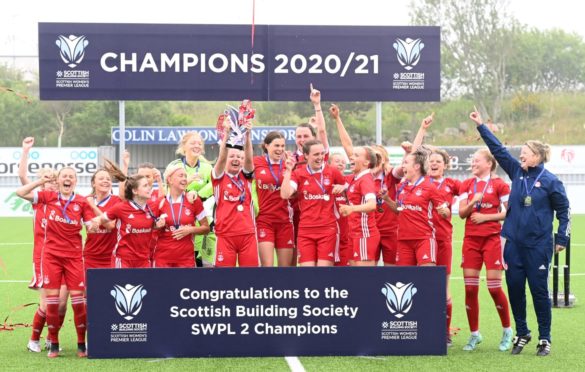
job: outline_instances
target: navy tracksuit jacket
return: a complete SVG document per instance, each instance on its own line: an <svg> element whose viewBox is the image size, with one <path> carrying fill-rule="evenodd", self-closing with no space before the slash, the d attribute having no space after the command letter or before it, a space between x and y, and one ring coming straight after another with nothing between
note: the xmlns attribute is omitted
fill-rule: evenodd
<svg viewBox="0 0 585 372"><path fill-rule="evenodd" d="M554 249L553 242L553 220L555 212L559 223L556 243L566 247L570 234L570 213L569 202L563 184L556 176L545 169L542 163L525 171L521 167L519 161L513 157L484 124L476 128L499 164L512 180L511 192L508 203L508 208L501 235L507 239L504 251L504 258L507 265L506 276L509 298L516 325L516 332L519 337L530 334L526 320L526 299L525 288L527 280L533 298L539 329L539 339L551 340L551 305L548 289L548 274ZM525 206L525 199L528 193L530 189L531 206Z"/></svg>

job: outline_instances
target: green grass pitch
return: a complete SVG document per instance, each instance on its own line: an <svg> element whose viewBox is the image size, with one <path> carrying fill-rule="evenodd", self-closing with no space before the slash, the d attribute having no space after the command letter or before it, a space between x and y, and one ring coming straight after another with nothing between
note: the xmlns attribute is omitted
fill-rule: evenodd
<svg viewBox="0 0 585 372"><path fill-rule="evenodd" d="M585 308L579 301L585 299L585 238L578 233L585 230L585 216L573 216L572 266L571 289L578 299L576 306L571 309L553 309L553 325L552 354L547 358L538 358L534 355L536 342L531 342L523 353L517 356L499 352L497 348L501 335L499 319L483 278L480 290L480 328L485 340L475 352L464 352L461 348L467 342L468 332L464 301L464 288L461 271L459 267L463 225L458 218L455 223L453 275L450 283L453 300L453 327L461 328L446 356L386 357L298 357L307 371L381 371L385 370L420 371L497 371L501 370L516 371L580 371L585 369L585 355L582 348L585 343ZM20 327L12 331L0 331L0 371L25 370L44 371L59 370L63 371L104 370L143 371L150 370L182 370L186 369L244 371L286 371L290 369L283 357L261 358L124 359L102 360L78 359L75 355L76 344L71 309L69 309L62 334L61 344L64 349L61 357L55 360L48 360L45 353L36 354L26 351L26 344L32 329ZM37 293L26 288L31 275L32 231L31 218L0 218L0 322L15 323L30 323L37 305L22 308L21 305L38 302ZM530 328L537 334L537 324L530 301L527 310Z"/></svg>

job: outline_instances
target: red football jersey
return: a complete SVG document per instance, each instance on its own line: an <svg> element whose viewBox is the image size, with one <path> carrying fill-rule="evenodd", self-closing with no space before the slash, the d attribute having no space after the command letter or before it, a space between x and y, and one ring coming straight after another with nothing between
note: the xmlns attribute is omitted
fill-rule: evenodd
<svg viewBox="0 0 585 372"><path fill-rule="evenodd" d="M161 215L166 213L165 226L160 232L153 258L170 261L179 262L193 255L194 253L194 235L188 235L179 240L174 239L172 235L173 231L182 226L194 226L195 222L206 218L206 214L200 198L195 199L193 203L189 203L186 196L182 195L178 200L171 201L170 194L165 198L159 199L158 204L162 199L164 201L160 210Z"/></svg>
<svg viewBox="0 0 585 372"><path fill-rule="evenodd" d="M215 223L215 230L216 235L227 236L232 236L246 234L255 234L255 226L254 213L251 194L252 179L247 179L241 170L237 175L233 176L223 172L218 176L213 169L211 178L216 202L216 207L214 219Z"/></svg>
<svg viewBox="0 0 585 372"><path fill-rule="evenodd" d="M298 150L293 153L293 157L294 157L296 162L293 171L302 167L306 167L307 162L304 155L301 151ZM298 199L298 195L289 201L293 209L293 213L296 214L300 213L300 211ZM324 163L328 163L329 155L329 149L325 149ZM299 226L295 226L296 229Z"/></svg>
<svg viewBox="0 0 585 372"><path fill-rule="evenodd" d="M57 256L71 258L81 258L82 254L82 237L80 233L82 228L83 221L90 221L94 216L92 209L85 198L74 193L68 198L62 198L59 193L52 191L39 191L34 194L33 204L45 205L46 225L45 243L44 247L45 251Z"/></svg>
<svg viewBox="0 0 585 372"><path fill-rule="evenodd" d="M401 209L398 216L399 227L398 230L398 240L415 240L433 238L435 237L435 223L433 217L433 210L439 206L447 202L430 180L425 177L421 177L418 181L411 185L407 181L403 182L398 186L397 197L398 208Z"/></svg>
<svg viewBox="0 0 585 372"><path fill-rule="evenodd" d="M269 162L271 160L266 156L256 156L254 159L254 177L256 181L256 185L259 207L258 219L264 219L267 221L279 221L286 222L292 220L292 208L289 201L280 197L280 188L283 178L284 162L275 163Z"/></svg>
<svg viewBox="0 0 585 372"><path fill-rule="evenodd" d="M485 214L493 214L498 213L502 203L507 202L510 192L510 187L500 178L489 178L482 180L476 177L464 180L461 186L460 200L471 200L476 192L483 192L483 197L478 206L475 207L473 212ZM499 234L501 231L501 223L498 221L491 221L478 224L474 224L470 218L466 218L465 235L472 236L484 236L494 234Z"/></svg>
<svg viewBox="0 0 585 372"><path fill-rule="evenodd" d="M297 198L300 210L300 217L299 228L308 228L337 227L337 218L339 214L336 208L334 200L335 196L332 192L334 185L341 185L345 184L345 180L339 170L327 164L325 164L320 172L314 172L306 165L298 168L292 173L290 182L292 187L297 193Z"/></svg>
<svg viewBox="0 0 585 372"><path fill-rule="evenodd" d="M100 226L96 233L92 233L88 232L86 239L83 253L84 257L88 257L100 259L101 258L106 258L110 259L117 241L117 229L114 227L111 231L102 226ZM114 206L122 201L117 195L110 195L103 200L95 200L95 204L102 212L106 212L112 209Z"/></svg>
<svg viewBox="0 0 585 372"><path fill-rule="evenodd" d="M385 232L396 231L398 224L398 215L392 211L388 205L380 198L377 197L377 206L375 215L376 217L376 224L378 229L381 233ZM386 174L382 171L374 180L375 183L376 197L381 189L386 189L390 199L395 200L396 194L396 186L400 180L395 178L392 173Z"/></svg>
<svg viewBox="0 0 585 372"><path fill-rule="evenodd" d="M347 192L346 190L349 205L358 205L363 204L367 201L376 198L376 188L373 177L369 169L363 171L351 178ZM348 220L350 231L350 236L354 238L359 238L380 235L376 223L375 211L367 213L352 213L348 216Z"/></svg>
<svg viewBox="0 0 585 372"><path fill-rule="evenodd" d="M114 255L126 260L149 260L151 255L151 251L150 247L155 219L159 214L157 205L149 201L146 206L142 208L132 201L126 201L117 204L103 214L110 220L117 220L116 227L118 231L117 242L114 251Z"/></svg>
<svg viewBox="0 0 585 372"><path fill-rule="evenodd" d="M450 178L444 178L440 180L435 180L431 179L431 181L437 188L442 197L446 200L450 209L454 200L460 193L461 181ZM453 227L451 221L451 217L447 218L442 218L434 208L433 210L433 219L435 223L436 232L435 235L437 240L448 240L452 239Z"/></svg>

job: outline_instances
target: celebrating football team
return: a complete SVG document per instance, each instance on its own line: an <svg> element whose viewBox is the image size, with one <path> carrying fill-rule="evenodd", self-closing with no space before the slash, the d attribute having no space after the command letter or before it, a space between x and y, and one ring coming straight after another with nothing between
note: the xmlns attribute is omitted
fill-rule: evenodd
<svg viewBox="0 0 585 372"><path fill-rule="evenodd" d="M162 175L151 163L141 163L136 174L128 174L129 153L120 168L107 159L91 178L92 193L83 196L76 193L77 175L73 168L41 169L33 182L26 175L26 154L35 143L32 137L25 138L19 176L22 184L16 194L32 203L34 212L33 279L29 287L39 290L40 304L34 316L28 350L41 352L39 341L45 322L48 328L47 345L49 358L60 356L59 333L64 321L67 301L71 300L79 357L86 357L85 272L102 268L134 269L215 267L334 266L444 266L446 271L446 344L452 346L451 322L453 305L449 283L453 253L461 252L465 293L465 307L471 335L462 350L473 352L484 340L479 327L479 289L484 265L486 286L493 300L502 326L502 339L490 341L494 349L519 354L532 338L526 319L526 281L530 287L538 324L537 355L547 356L551 349L551 306L548 294L548 270L553 252L552 230L554 213L559 221L555 250L562 251L567 245L570 233L569 204L563 184L543 166L550 156L550 147L538 141L527 141L517 161L483 123L476 109L469 115L488 147L477 150L472 157L470 179L460 180L448 177L450 158L444 149L423 144L424 134L434 121L434 113L424 118L413 144L403 143L404 155L401 164L391 164L387 149L379 145L355 146L341 119L340 108L333 104L329 110L345 153L330 153L324 116L321 107L321 92L311 85L309 95L316 115L296 128L296 151L288 152L284 135L275 130L262 138L261 155L253 156L252 136L254 111L246 100L239 109L230 108L218 119L219 155L213 163L203 157L204 142L197 132L185 134L178 145L178 159L168 164ZM464 220L465 230L462 245L453 240L452 213ZM511 179L511 186L495 172L498 164ZM112 193L114 180L119 182L119 195ZM503 291L502 276L505 271L508 295ZM516 336L512 328L510 308L515 322ZM83 242L81 231L85 225L87 235Z"/></svg>

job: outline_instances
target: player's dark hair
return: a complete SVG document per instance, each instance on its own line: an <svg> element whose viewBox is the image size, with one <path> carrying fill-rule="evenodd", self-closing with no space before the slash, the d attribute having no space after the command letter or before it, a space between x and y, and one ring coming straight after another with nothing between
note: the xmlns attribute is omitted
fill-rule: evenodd
<svg viewBox="0 0 585 372"><path fill-rule="evenodd" d="M277 131L270 131L265 137L261 146L264 153L267 153L267 149L266 147L271 144L274 140L279 139L285 139L284 135L281 132Z"/></svg>
<svg viewBox="0 0 585 372"><path fill-rule="evenodd" d="M365 151L366 158L369 163L367 168L372 169L382 162L382 158L381 154L378 153L371 148L373 147L367 146L362 147Z"/></svg>
<svg viewBox="0 0 585 372"><path fill-rule="evenodd" d="M297 125L297 128L309 128L313 137L316 137L316 129L311 124L307 123L302 123Z"/></svg>
<svg viewBox="0 0 585 372"><path fill-rule="evenodd" d="M137 189L138 189L140 181L146 176L142 175L135 174L130 176L126 178L125 183L124 196L127 201L132 200L134 196L133 191Z"/></svg>
<svg viewBox="0 0 585 372"><path fill-rule="evenodd" d="M317 145L322 145L322 142L316 139L312 139L305 142L304 141L303 148L303 153L305 156L309 154L312 146Z"/></svg>
<svg viewBox="0 0 585 372"><path fill-rule="evenodd" d="M420 148L419 148L410 154L411 157L412 155L414 162L414 164L419 164L420 168L420 172L423 176L427 174L428 163L427 161L429 152L424 149Z"/></svg>

